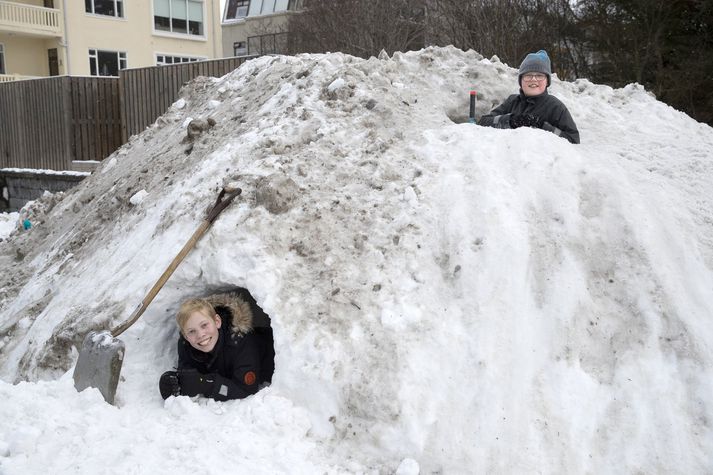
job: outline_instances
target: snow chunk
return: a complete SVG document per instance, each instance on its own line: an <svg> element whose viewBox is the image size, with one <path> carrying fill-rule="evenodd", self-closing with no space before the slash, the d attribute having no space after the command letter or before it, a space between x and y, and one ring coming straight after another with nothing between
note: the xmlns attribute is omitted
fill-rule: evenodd
<svg viewBox="0 0 713 475"><path fill-rule="evenodd" d="M215 109L221 105L221 101L215 100L211 100L207 102L207 107L212 110Z"/></svg>
<svg viewBox="0 0 713 475"><path fill-rule="evenodd" d="M101 169L101 173L103 174L107 172L116 166L117 162L117 161L116 157L111 157L113 158L109 159Z"/></svg>
<svg viewBox="0 0 713 475"><path fill-rule="evenodd" d="M404 192L403 196L405 201L409 203L410 205L414 206L419 203L418 202L418 198L416 193L412 186L408 186Z"/></svg>
<svg viewBox="0 0 713 475"><path fill-rule="evenodd" d="M173 105L175 108L180 110L184 108L186 105L186 100L182 98L181 98L177 100Z"/></svg>
<svg viewBox="0 0 713 475"><path fill-rule="evenodd" d="M299 192L299 187L291 178L278 173L275 173L261 179L257 182L256 197L256 203L265 207L270 213L277 214L284 213L291 209L298 198Z"/></svg>
<svg viewBox="0 0 713 475"><path fill-rule="evenodd" d="M338 89L342 88L346 86L346 81L342 78L338 78L331 82L327 88L329 92L333 92Z"/></svg>
<svg viewBox="0 0 713 475"><path fill-rule="evenodd" d="M129 200L132 205L136 206L142 203L144 199L148 194L149 193L145 190L143 189L133 195Z"/></svg>
<svg viewBox="0 0 713 475"><path fill-rule="evenodd" d="M31 326L32 322L29 318L26 317L21 319L18 323L18 328L22 330L25 330Z"/></svg>

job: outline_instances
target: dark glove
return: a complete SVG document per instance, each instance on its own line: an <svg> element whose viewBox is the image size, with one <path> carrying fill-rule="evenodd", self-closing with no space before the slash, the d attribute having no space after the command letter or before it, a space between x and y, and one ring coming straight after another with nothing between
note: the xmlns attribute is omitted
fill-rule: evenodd
<svg viewBox="0 0 713 475"><path fill-rule="evenodd" d="M177 372L173 371L166 371L160 378L159 383L159 387L162 398L166 399L170 396L176 396L180 395L180 385L179 385Z"/></svg>
<svg viewBox="0 0 713 475"><path fill-rule="evenodd" d="M180 395L191 396L202 395L211 396L213 392L215 380L214 376L211 374L204 374L200 373L195 369L178 369L178 380L180 388Z"/></svg>
<svg viewBox="0 0 713 475"><path fill-rule="evenodd" d="M529 127L542 128L544 121L538 116L531 114L514 114L510 116L510 127L513 129L521 127Z"/></svg>

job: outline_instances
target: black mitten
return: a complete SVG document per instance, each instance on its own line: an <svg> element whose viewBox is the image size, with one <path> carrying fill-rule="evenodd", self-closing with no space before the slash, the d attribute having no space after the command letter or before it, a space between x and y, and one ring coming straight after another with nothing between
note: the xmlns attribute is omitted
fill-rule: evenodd
<svg viewBox="0 0 713 475"><path fill-rule="evenodd" d="M163 373L159 381L159 387L162 398L166 399L170 396L176 396L180 395L180 385L179 385L177 372L173 371L168 371Z"/></svg>
<svg viewBox="0 0 713 475"><path fill-rule="evenodd" d="M509 119L510 127L510 128L515 129L524 126L524 120L525 116L520 114L511 114Z"/></svg>
<svg viewBox="0 0 713 475"><path fill-rule="evenodd" d="M544 121L542 118L536 115L528 114L530 122L531 123L527 126L538 128L542 128Z"/></svg>
<svg viewBox="0 0 713 475"><path fill-rule="evenodd" d="M180 387L180 394L183 395L190 396L203 395L208 396L212 395L215 381L213 374L204 374L200 373L195 369L178 369L178 380Z"/></svg>
<svg viewBox="0 0 713 475"><path fill-rule="evenodd" d="M538 116L531 114L514 114L510 116L510 127L514 129L521 127L530 127L541 128L544 121Z"/></svg>

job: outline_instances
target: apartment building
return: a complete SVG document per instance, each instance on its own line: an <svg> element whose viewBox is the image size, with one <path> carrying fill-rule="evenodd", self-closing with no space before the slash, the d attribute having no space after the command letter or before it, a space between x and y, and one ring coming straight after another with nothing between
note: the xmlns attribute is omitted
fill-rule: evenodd
<svg viewBox="0 0 713 475"><path fill-rule="evenodd" d="M289 17L302 9L303 0L225 0L225 6L222 19L222 54L227 57L234 56L246 56L270 54L286 54L290 52L288 46L287 23Z"/></svg>
<svg viewBox="0 0 713 475"><path fill-rule="evenodd" d="M27 78L59 75L116 76L120 69L186 62L222 57L220 0L0 0L0 81Z"/></svg>

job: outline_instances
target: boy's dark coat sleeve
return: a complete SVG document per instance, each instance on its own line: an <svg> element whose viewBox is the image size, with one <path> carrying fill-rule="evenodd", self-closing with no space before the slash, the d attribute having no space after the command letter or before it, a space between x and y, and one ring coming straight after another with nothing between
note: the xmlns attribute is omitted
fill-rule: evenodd
<svg viewBox="0 0 713 475"><path fill-rule="evenodd" d="M509 120L515 100L517 99L517 95L511 95L505 102L497 107L487 114L482 116L477 123L478 125L506 129L510 129L510 124Z"/></svg>
<svg viewBox="0 0 713 475"><path fill-rule="evenodd" d="M556 122L557 126L552 125L550 122L545 122L542 129L554 133L559 136L566 138L570 142L574 144L580 144L580 139L579 132L573 119L567 108L563 106L560 111L559 117Z"/></svg>

